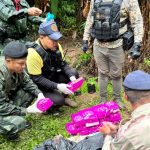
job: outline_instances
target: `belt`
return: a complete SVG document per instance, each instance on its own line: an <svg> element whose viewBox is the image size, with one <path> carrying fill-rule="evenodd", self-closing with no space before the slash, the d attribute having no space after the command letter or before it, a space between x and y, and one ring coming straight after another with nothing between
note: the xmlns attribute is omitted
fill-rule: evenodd
<svg viewBox="0 0 150 150"><path fill-rule="evenodd" d="M118 40L121 39L121 35L119 38L115 39L110 39L106 40L100 39L101 40L97 39L99 42L113 42Z"/></svg>

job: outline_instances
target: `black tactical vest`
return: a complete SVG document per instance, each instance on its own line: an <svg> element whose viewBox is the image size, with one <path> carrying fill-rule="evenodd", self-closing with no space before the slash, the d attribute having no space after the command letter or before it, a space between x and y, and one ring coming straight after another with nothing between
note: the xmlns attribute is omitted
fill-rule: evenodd
<svg viewBox="0 0 150 150"><path fill-rule="evenodd" d="M109 2L105 2L105 0L95 0L93 10L94 23L92 29L91 28L91 33L92 37L93 37L99 40L100 41L114 41L120 38L119 31L119 29L126 25L128 21L120 22L120 12L122 1L123 0L113 0Z"/></svg>
<svg viewBox="0 0 150 150"><path fill-rule="evenodd" d="M47 52L43 50L43 48L39 45L35 43L29 43L31 44L27 45L27 48L34 48L41 57L43 61L42 74L45 77L50 79L51 77L55 75L55 73L61 71L61 69L65 62L63 60L61 52L60 53L59 49L58 49L54 52L51 51Z"/></svg>

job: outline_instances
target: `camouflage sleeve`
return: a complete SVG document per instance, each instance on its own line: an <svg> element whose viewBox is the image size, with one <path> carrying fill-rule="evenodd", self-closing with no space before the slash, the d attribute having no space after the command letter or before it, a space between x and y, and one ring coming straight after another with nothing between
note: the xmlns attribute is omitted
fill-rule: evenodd
<svg viewBox="0 0 150 150"><path fill-rule="evenodd" d="M29 16L28 19L33 23L39 25L44 21L44 18L40 17L36 16L38 17L34 16Z"/></svg>
<svg viewBox="0 0 150 150"><path fill-rule="evenodd" d="M86 22L83 36L83 40L88 40L90 36L90 30L93 24L93 20L94 22L92 12L93 10L94 0L91 0L89 13L88 14Z"/></svg>
<svg viewBox="0 0 150 150"><path fill-rule="evenodd" d="M24 74L23 79L23 83L22 81L23 87L24 90L29 92L30 93L31 93L36 96L38 96L39 93L42 93L38 88L36 84L31 80L28 74L24 71L23 76Z"/></svg>
<svg viewBox="0 0 150 150"><path fill-rule="evenodd" d="M7 97L5 90L5 82L3 77L1 75L0 77L0 116L4 116L15 115L21 116L26 115L26 108L21 107L14 105L8 102L10 101Z"/></svg>
<svg viewBox="0 0 150 150"><path fill-rule="evenodd" d="M112 136L108 135L105 137L104 143L102 149L103 150L131 150L135 149L133 144L132 144L128 138L121 136L123 137L113 138Z"/></svg>
<svg viewBox="0 0 150 150"><path fill-rule="evenodd" d="M7 22L12 21L15 19L24 18L27 14L28 5L27 4L26 8L20 9L22 10L16 11L12 10L10 6L10 8L4 3L0 0L0 19L1 19L5 21L9 21Z"/></svg>
<svg viewBox="0 0 150 150"><path fill-rule="evenodd" d="M133 29L134 33L134 42L142 42L143 35L144 33L143 24L143 20L140 9L138 2L138 0L129 0L129 17L132 29Z"/></svg>

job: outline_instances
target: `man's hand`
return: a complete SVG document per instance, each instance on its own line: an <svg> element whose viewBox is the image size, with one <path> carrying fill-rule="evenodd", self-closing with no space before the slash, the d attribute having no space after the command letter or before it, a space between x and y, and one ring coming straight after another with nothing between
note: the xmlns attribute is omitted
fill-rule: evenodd
<svg viewBox="0 0 150 150"><path fill-rule="evenodd" d="M38 101L46 97L42 94L44 93L39 93L37 99L34 103L34 104L28 107L27 110L28 113L42 113L42 111L40 111L37 107L37 105Z"/></svg>
<svg viewBox="0 0 150 150"><path fill-rule="evenodd" d="M40 111L37 107L37 101L35 101L33 105L32 105L27 108L27 113L42 113L42 111Z"/></svg>
<svg viewBox="0 0 150 150"><path fill-rule="evenodd" d="M88 47L88 42L89 41L85 40L83 42L82 48L83 52L86 52L88 50L89 46Z"/></svg>
<svg viewBox="0 0 150 150"><path fill-rule="evenodd" d="M76 79L76 77L75 76L71 76L70 79L70 81L75 81Z"/></svg>
<svg viewBox="0 0 150 150"><path fill-rule="evenodd" d="M42 14L42 10L39 10L41 9L34 7L32 7L28 9L27 12L29 16L38 16Z"/></svg>
<svg viewBox="0 0 150 150"><path fill-rule="evenodd" d="M140 51L141 45L139 42L135 42L133 46L129 52L129 54L128 58L131 63L133 61L131 60L135 60L140 57L141 53Z"/></svg>
<svg viewBox="0 0 150 150"><path fill-rule="evenodd" d="M74 93L67 88L72 86L62 83L60 84L58 84L57 87L58 90L65 94L72 94Z"/></svg>
<svg viewBox="0 0 150 150"><path fill-rule="evenodd" d="M117 126L110 122L103 122L103 126L101 127L100 128L100 132L106 135L112 135L116 133L117 133Z"/></svg>
<svg viewBox="0 0 150 150"><path fill-rule="evenodd" d="M36 101L41 100L39 99L44 99L46 97L42 94L44 93L39 93Z"/></svg>

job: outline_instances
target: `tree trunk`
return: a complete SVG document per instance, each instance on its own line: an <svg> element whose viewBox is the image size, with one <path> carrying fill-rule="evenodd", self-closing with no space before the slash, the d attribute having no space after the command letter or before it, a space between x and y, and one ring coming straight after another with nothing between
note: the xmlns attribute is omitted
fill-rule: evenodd
<svg viewBox="0 0 150 150"><path fill-rule="evenodd" d="M146 59L150 59L150 0L139 0L139 2L141 10L144 23L144 34L142 48L141 47L142 54L138 60L132 63L129 63L126 58L126 60L124 70L124 74L128 74L130 72L134 70L141 69L146 71L150 73L150 68L149 66L144 64L144 60Z"/></svg>

